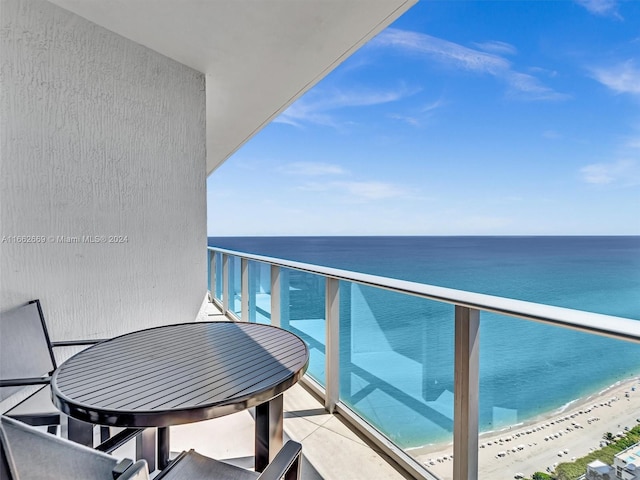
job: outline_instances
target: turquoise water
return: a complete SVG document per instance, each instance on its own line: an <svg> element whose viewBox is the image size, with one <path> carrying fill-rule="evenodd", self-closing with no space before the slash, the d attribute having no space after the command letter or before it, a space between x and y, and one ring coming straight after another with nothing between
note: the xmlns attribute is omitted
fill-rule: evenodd
<svg viewBox="0 0 640 480"><path fill-rule="evenodd" d="M460 289L601 313L640 320L640 237L285 237L281 238L210 238L209 245ZM452 423L453 357L453 307L434 302L341 282L341 398L403 447L413 447L450 439ZM491 430L522 422L640 372L640 346L541 324L487 314L481 315L480 386L481 430ZM312 275L289 272L288 326L312 345L312 360L309 372L320 381L324 380L323 281Z"/></svg>

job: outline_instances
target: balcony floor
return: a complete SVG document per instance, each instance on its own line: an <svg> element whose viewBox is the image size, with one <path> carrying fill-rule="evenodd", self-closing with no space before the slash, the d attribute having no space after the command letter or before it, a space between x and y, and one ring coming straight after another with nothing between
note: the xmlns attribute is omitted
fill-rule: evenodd
<svg viewBox="0 0 640 480"><path fill-rule="evenodd" d="M337 415L328 414L319 400L298 383L284 394L284 419L285 441L290 438L303 444L302 480L327 479L345 480L372 479L381 480L410 478L394 467L392 461L378 450L369 446L361 436ZM216 419L171 428L171 454L192 448L202 454L247 468L253 468L254 423L251 410ZM214 305L208 304L207 319L215 321L226 319Z"/></svg>

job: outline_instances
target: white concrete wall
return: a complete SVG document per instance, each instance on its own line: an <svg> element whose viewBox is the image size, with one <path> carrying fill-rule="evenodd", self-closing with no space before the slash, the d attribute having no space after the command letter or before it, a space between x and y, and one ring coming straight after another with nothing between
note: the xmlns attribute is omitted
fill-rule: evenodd
<svg viewBox="0 0 640 480"><path fill-rule="evenodd" d="M155 325L194 320L206 293L205 90L204 75L102 28L52 4L39 0L1 0L0 128L0 313L36 297L41 299L53 339L99 338ZM108 243L110 236L126 236L124 243ZM37 243L18 243L16 236L28 236ZM100 237L100 243L87 243L83 236ZM64 243L59 237L78 238L78 243Z"/></svg>

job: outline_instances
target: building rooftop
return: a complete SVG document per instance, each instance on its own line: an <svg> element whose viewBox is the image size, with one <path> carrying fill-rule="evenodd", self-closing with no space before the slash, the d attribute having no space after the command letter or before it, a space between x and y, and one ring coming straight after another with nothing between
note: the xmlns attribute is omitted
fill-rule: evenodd
<svg viewBox="0 0 640 480"><path fill-rule="evenodd" d="M633 465L635 467L640 466L640 442L639 442L626 449L619 453L615 457L622 461L629 466Z"/></svg>

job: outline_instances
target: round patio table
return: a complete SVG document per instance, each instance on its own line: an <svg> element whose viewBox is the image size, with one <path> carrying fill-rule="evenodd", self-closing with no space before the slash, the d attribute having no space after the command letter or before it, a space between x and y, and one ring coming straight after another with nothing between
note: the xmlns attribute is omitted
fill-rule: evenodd
<svg viewBox="0 0 640 480"><path fill-rule="evenodd" d="M51 383L53 403L63 412L76 419L95 424L120 427L158 427L158 466L163 469L169 460L169 426L195 422L222 416L256 406L256 470L262 471L269 462L269 453L275 454L282 445L283 406L281 393L296 383L307 370L309 359L309 348L299 337L285 330L268 325L230 322L203 322L163 326L134 332L110 339L86 349L67 360L54 372ZM155 441L155 429L149 429L138 445L152 468L155 463L150 451Z"/></svg>

